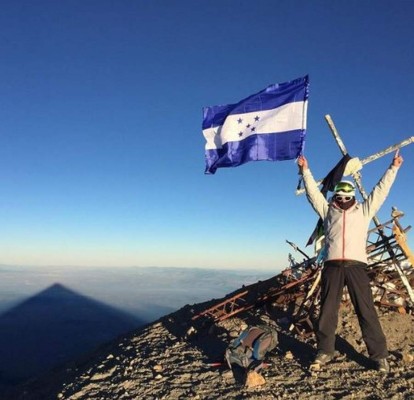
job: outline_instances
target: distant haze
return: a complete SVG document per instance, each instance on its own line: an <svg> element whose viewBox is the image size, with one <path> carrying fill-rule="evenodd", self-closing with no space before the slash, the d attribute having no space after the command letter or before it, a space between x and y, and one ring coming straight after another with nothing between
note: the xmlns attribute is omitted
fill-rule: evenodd
<svg viewBox="0 0 414 400"><path fill-rule="evenodd" d="M246 271L176 268L140 267L119 267L115 268L83 267L36 267L6 266L2 265L0 269L0 314L28 298L42 291L55 284L60 284L83 295L117 308L145 321L150 321L175 310L187 304L194 304L215 298L219 298L240 287L277 274L279 272L259 271Z"/></svg>

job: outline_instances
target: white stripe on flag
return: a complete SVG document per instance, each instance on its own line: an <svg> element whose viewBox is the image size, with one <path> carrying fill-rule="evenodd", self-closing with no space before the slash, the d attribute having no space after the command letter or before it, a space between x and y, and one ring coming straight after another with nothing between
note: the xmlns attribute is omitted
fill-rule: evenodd
<svg viewBox="0 0 414 400"><path fill-rule="evenodd" d="M281 133L299 129L306 129L306 122L307 100L306 101L289 103L275 109L239 114L229 115L222 126L218 126L203 130L203 134L207 142L205 148L206 150L219 149L226 143L240 141L252 135L259 134Z"/></svg>

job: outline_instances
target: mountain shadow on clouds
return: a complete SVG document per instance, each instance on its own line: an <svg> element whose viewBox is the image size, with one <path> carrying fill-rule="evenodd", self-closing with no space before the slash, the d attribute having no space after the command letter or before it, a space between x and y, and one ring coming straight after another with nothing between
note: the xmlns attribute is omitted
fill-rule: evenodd
<svg viewBox="0 0 414 400"><path fill-rule="evenodd" d="M0 316L0 390L16 385L45 372L58 365L76 358L85 353L92 351L100 345L142 325L146 322L124 312L75 292L59 284L55 284L25 301Z"/></svg>

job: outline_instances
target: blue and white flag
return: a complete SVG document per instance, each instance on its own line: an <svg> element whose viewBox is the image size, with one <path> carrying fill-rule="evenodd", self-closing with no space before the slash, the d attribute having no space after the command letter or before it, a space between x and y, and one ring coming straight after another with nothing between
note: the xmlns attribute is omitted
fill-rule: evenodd
<svg viewBox="0 0 414 400"><path fill-rule="evenodd" d="M218 168L238 166L247 162L263 160L276 161L295 159L302 153L305 139L306 129L309 82L308 76L288 82L271 85L262 91L247 98L236 104L207 107L203 108L203 134L207 142L205 147L206 165L205 174L214 174Z"/></svg>

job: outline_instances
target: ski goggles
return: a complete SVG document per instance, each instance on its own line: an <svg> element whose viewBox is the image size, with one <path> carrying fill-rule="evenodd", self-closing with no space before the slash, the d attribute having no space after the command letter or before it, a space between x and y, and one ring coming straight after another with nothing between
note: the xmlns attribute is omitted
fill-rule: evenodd
<svg viewBox="0 0 414 400"><path fill-rule="evenodd" d="M353 196L347 196L339 195L335 195L335 200L339 202L347 202L351 200L352 198L353 200Z"/></svg>
<svg viewBox="0 0 414 400"><path fill-rule="evenodd" d="M355 191L355 187L349 182L340 182L335 186L334 191L335 192L339 192L350 193Z"/></svg>

